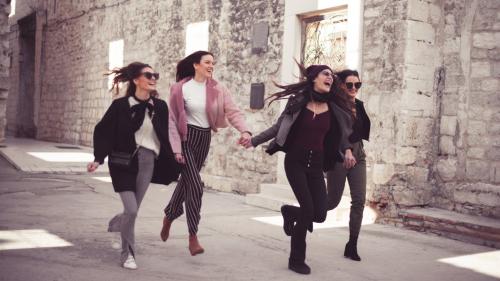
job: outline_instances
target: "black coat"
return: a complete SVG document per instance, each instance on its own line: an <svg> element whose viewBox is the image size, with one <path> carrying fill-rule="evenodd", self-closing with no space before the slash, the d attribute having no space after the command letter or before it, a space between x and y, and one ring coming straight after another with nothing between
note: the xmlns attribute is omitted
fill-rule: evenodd
<svg viewBox="0 0 500 281"><path fill-rule="evenodd" d="M103 163L105 158L112 152L126 152L132 154L136 148L135 136L135 132L131 125L132 117L128 97L115 99L99 123L96 126L94 132L94 150L95 162ZM168 109L167 105L163 100L152 98L154 105L154 114L152 120L153 127L160 143L160 153L155 162L152 183L157 183L166 185L178 179L180 173L181 167L175 160L169 140L168 133ZM108 163L110 174L115 192L130 191L135 191L136 187L136 178L138 170L138 160L136 154L130 168L124 168Z"/></svg>
<svg viewBox="0 0 500 281"><path fill-rule="evenodd" d="M361 120L363 125L363 129L359 132L353 132L353 134L355 133L361 137L362 139L369 140L369 138L371 123L369 118L364 107L364 105L362 101L358 99L355 100L357 112L357 118L361 118L359 119Z"/></svg>

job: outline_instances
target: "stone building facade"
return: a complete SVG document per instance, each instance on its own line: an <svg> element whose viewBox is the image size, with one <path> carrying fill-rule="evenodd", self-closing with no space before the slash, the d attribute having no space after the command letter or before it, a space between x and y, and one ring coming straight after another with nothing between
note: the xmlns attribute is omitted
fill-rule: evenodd
<svg viewBox="0 0 500 281"><path fill-rule="evenodd" d="M373 121L372 139L367 147L371 162L369 200L391 217L395 217L399 207L417 206L431 206L471 214L500 217L500 184L499 173L500 133L498 123L500 115L499 75L500 27L500 2L479 0L467 1L380 1L365 1L364 23L363 76L366 87L363 95Z"/></svg>
<svg viewBox="0 0 500 281"><path fill-rule="evenodd" d="M113 98L107 90L107 78L102 75L107 68L109 41L124 39L124 64L137 60L151 63L161 74L159 89L162 96L167 97L169 85L173 82L176 62L184 56L186 25L205 20L209 21L209 49L215 54L217 63L215 76L228 87L255 131L259 131L272 124L281 108L278 104L257 111L249 109L251 83L264 83L267 95L273 91L272 78L285 83L292 82L294 70L292 58L300 51L300 34L290 39L290 29L300 29L301 18L338 9L347 9L349 14L360 14L359 36L350 36L360 48L358 60L348 65L361 71L364 84L360 98L364 100L372 122L371 140L366 146L368 154L368 202L384 214L387 222L397 217L398 209L416 206L431 206L466 213L500 218L500 131L499 122L500 30L500 2L487 0L422 0L294 1L290 0L250 1L231 0L155 1L102 0L80 1L31 0L17 3L16 14L10 20L10 39L12 58L9 103L7 114L7 134L33 136L39 139L87 145L92 145L92 129ZM206 183L223 190L245 193L258 192L259 183L279 181L283 174L277 156L269 157L262 148L244 150L236 147L237 132L233 129L225 129L214 135L209 160L204 169ZM253 29L258 23L268 23L267 49L262 52L252 53ZM33 89L31 96L23 96L21 87ZM28 77L33 74L32 81L20 83L19 77ZM29 115L21 118L17 114L22 110ZM26 53L30 53L33 59L26 61Z"/></svg>
<svg viewBox="0 0 500 281"><path fill-rule="evenodd" d="M0 144L5 138L5 129L7 121L6 116L6 110L9 87L9 79L10 57L9 40L8 35L9 33L8 16L10 12L10 0L0 0Z"/></svg>

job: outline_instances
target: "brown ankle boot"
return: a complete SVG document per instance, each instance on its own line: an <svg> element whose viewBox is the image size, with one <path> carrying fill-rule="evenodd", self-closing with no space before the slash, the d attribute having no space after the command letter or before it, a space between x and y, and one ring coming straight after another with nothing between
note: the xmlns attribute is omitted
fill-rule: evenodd
<svg viewBox="0 0 500 281"><path fill-rule="evenodd" d="M196 235L190 235L189 240L189 250L192 256L203 253L204 251L204 250L199 243Z"/></svg>
<svg viewBox="0 0 500 281"><path fill-rule="evenodd" d="M165 216L163 220L163 226L160 234L161 238L161 240L165 242L168 238L169 237L169 233L172 222Z"/></svg>

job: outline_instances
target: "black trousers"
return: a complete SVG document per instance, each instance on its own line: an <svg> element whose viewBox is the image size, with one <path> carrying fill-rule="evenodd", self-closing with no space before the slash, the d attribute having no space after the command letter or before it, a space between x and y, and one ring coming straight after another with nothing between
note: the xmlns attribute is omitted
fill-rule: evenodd
<svg viewBox="0 0 500 281"><path fill-rule="evenodd" d="M312 232L312 222L322 222L325 220L327 211L327 199L326 188L322 169L323 157L323 152L317 152L309 150L299 150L295 149L287 152L284 163L285 170L287 178L296 197L300 207L286 205L287 210L291 217L296 223L292 234L291 241L290 262L305 262L307 228Z"/></svg>

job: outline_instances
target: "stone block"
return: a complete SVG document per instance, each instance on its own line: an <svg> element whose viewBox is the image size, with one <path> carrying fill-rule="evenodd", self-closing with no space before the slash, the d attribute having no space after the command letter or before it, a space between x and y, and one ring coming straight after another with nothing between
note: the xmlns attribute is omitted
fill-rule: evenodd
<svg viewBox="0 0 500 281"><path fill-rule="evenodd" d="M434 61L436 53L436 48L428 43L411 39L406 41L405 55L404 53L405 63L417 65L424 65L433 66L435 65Z"/></svg>
<svg viewBox="0 0 500 281"><path fill-rule="evenodd" d="M483 79L481 82L481 86L480 86L482 91L498 92L500 83L498 78L489 78L487 79Z"/></svg>
<svg viewBox="0 0 500 281"><path fill-rule="evenodd" d="M430 16L431 22L434 24L439 24L443 16L443 11L440 3L436 4L430 2Z"/></svg>
<svg viewBox="0 0 500 281"><path fill-rule="evenodd" d="M433 126L434 120L430 118L401 118L401 116L398 120L396 125L398 129L397 134L397 139L398 143L404 146L415 146L422 147L426 144L431 143L431 137L433 133Z"/></svg>
<svg viewBox="0 0 500 281"><path fill-rule="evenodd" d="M488 50L484 49L476 48L472 48L471 54L471 58L474 59L487 59L488 57Z"/></svg>
<svg viewBox="0 0 500 281"><path fill-rule="evenodd" d="M491 65L489 62L485 61L473 61L471 64L471 76L472 78L481 77L490 77L492 73L491 72Z"/></svg>
<svg viewBox="0 0 500 281"><path fill-rule="evenodd" d="M449 116L456 115L458 111L458 95L454 94L446 94L442 96L441 107L441 111L443 115L447 115Z"/></svg>
<svg viewBox="0 0 500 281"><path fill-rule="evenodd" d="M455 136L457 128L457 117L455 116L445 116L445 115L441 117L440 128L440 134L445 135L451 136Z"/></svg>
<svg viewBox="0 0 500 281"><path fill-rule="evenodd" d="M422 187L427 185L429 176L429 169L425 167L424 167L411 166L407 167L408 180L409 184L413 187Z"/></svg>
<svg viewBox="0 0 500 281"><path fill-rule="evenodd" d="M490 173L489 164L487 161L479 160L472 160L468 159L466 162L466 173L467 179L472 180L488 180L490 177Z"/></svg>
<svg viewBox="0 0 500 281"><path fill-rule="evenodd" d="M404 66L404 70L405 78L410 79L416 80L420 80L433 81L434 79L434 75L435 67L431 65L416 65L408 63L407 62Z"/></svg>
<svg viewBox="0 0 500 281"><path fill-rule="evenodd" d="M387 146L383 148L381 152L381 160L386 163L394 163L395 161L396 156L395 153L395 148L392 146Z"/></svg>
<svg viewBox="0 0 500 281"><path fill-rule="evenodd" d="M467 158L472 159L479 159L479 160L487 158L486 157L486 152L485 148L481 147L469 147L467 150Z"/></svg>
<svg viewBox="0 0 500 281"><path fill-rule="evenodd" d="M364 18L372 18L379 17L381 14L382 9L379 7L373 7L371 8L366 8L364 11Z"/></svg>
<svg viewBox="0 0 500 281"><path fill-rule="evenodd" d="M488 50L488 58L494 60L500 60L500 48L496 48L492 50Z"/></svg>
<svg viewBox="0 0 500 281"><path fill-rule="evenodd" d="M492 76L495 77L499 78L500 76L500 61L493 61L492 64Z"/></svg>
<svg viewBox="0 0 500 281"><path fill-rule="evenodd" d="M491 135L500 135L500 123L492 122L490 122L488 126L488 133Z"/></svg>
<svg viewBox="0 0 500 281"><path fill-rule="evenodd" d="M403 90L403 94L401 98L401 102L400 105L401 109L408 110L418 110L422 111L424 117L428 117L433 116L435 109L433 105L434 97L424 94L414 88L418 85L407 85L414 89L407 89ZM421 90L422 89L427 86L422 86Z"/></svg>
<svg viewBox="0 0 500 281"><path fill-rule="evenodd" d="M492 181L495 183L500 183L500 162L497 162L493 168L494 168L494 176L492 177ZM497 205L500 206L500 204Z"/></svg>
<svg viewBox="0 0 500 281"><path fill-rule="evenodd" d="M446 159L440 159L437 164L437 168L439 176L440 176L443 181L451 181L455 178L457 171L457 160L453 158L450 158Z"/></svg>
<svg viewBox="0 0 500 281"><path fill-rule="evenodd" d="M407 187L399 186L395 186L392 193L394 201L396 204L409 207L410 206L421 206L429 204L432 198L432 194L428 190L422 189L411 189Z"/></svg>
<svg viewBox="0 0 500 281"><path fill-rule="evenodd" d="M433 26L431 24L424 22L409 20L407 22L407 38L411 40L416 40L420 42L422 41L428 44L434 45L435 41L435 30Z"/></svg>
<svg viewBox="0 0 500 281"><path fill-rule="evenodd" d="M408 19L411 20L425 22L428 20L430 13L430 6L428 2L427 1L419 0L409 0L408 3Z"/></svg>
<svg viewBox="0 0 500 281"><path fill-rule="evenodd" d="M487 123L483 121L478 121L470 120L468 123L467 127L467 131L468 135L483 135L483 137L486 133L487 129L486 127Z"/></svg>
<svg viewBox="0 0 500 281"><path fill-rule="evenodd" d="M395 174L394 166L391 164L374 164L373 167L373 183L376 184L381 184L381 185L389 183L389 182Z"/></svg>
<svg viewBox="0 0 500 281"><path fill-rule="evenodd" d="M398 147L396 150L396 157L395 163L398 164L409 165L415 163L417 158L417 149L414 147Z"/></svg>
<svg viewBox="0 0 500 281"><path fill-rule="evenodd" d="M439 146L440 154L445 155L455 155L456 153L456 146L454 142L453 137L447 136L442 136L440 137Z"/></svg>
<svg viewBox="0 0 500 281"><path fill-rule="evenodd" d="M460 47L461 41L459 37L455 38L449 38L445 39L443 49L444 54L458 54L460 51Z"/></svg>
<svg viewBox="0 0 500 281"><path fill-rule="evenodd" d="M498 42L500 42L500 32L478 32L474 34L473 33L473 37L472 42L474 47L486 49L493 49L497 47L498 46Z"/></svg>

